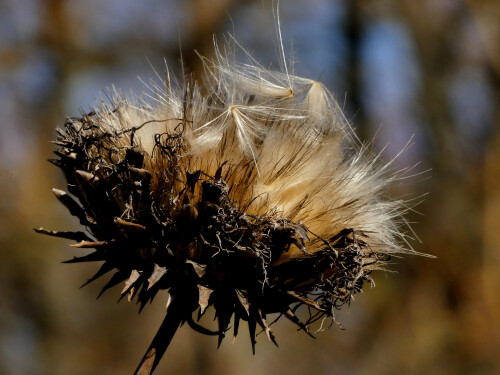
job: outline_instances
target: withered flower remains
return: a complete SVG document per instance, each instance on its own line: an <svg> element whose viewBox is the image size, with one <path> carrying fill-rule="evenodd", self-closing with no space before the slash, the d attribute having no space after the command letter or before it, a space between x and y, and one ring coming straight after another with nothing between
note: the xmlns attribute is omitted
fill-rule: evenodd
<svg viewBox="0 0 500 375"><path fill-rule="evenodd" d="M156 88L152 103L114 98L109 105L101 104L96 110L81 117L68 119L58 133L55 165L61 168L67 181L67 192L53 188L56 196L87 230L79 232L60 232L37 229L40 233L75 240L73 247L95 250L66 263L102 261L102 266L84 285L104 275L111 274L101 293L123 282L122 295L138 301L141 309L162 290L168 291L169 301L165 319L135 373L151 374L178 327L186 322L199 332L218 336L219 344L227 333L230 322L236 337L241 319L246 321L253 347L257 328L262 329L271 341L276 342L266 318L273 313L281 314L311 336L309 325L320 318L333 317L334 310L349 302L369 279L370 271L381 268L391 254L405 252L398 243L405 238L398 228L402 225L403 201L387 200L384 194L388 184L396 178L377 158L360 146L332 95L318 82L288 74L286 64L283 72L269 72L250 58L248 64L237 64L226 54L218 52L215 62L205 60L205 80L200 84L187 78L183 84L172 83L167 72L164 86ZM209 331L199 320L210 305L214 308L219 330ZM308 306L309 318L301 321L295 313L300 306Z"/></svg>

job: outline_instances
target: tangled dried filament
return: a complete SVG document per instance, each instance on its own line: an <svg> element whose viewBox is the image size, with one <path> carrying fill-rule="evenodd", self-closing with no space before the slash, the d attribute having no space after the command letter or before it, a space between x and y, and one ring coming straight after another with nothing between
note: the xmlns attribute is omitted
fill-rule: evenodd
<svg viewBox="0 0 500 375"><path fill-rule="evenodd" d="M405 202L387 199L384 195L387 187L398 175L359 144L337 103L321 83L279 72L268 71L251 59L245 64L237 64L230 56L217 50L215 62L204 59L205 77L201 85L188 77L183 84L172 82L167 72L163 87L156 85L151 103L114 97L111 103L81 117L68 119L58 133L56 154L59 158L50 161L62 169L68 184L67 192L53 189L56 196L87 230L79 232L60 232L37 229L41 233L74 240L73 247L96 250L67 262L103 261L101 268L85 284L114 271L100 293L123 282L122 296L137 300L141 309L162 290L168 290L169 300L166 317L135 373L140 374L152 373L178 327L185 322L199 332L218 336L219 344L226 335L231 319L235 337L241 320L247 321L253 348L257 325L276 343L266 318L269 314L279 313L310 335L309 325L316 320L334 315L334 310L349 302L368 280L372 270L382 268L390 255L406 251L400 245L405 236L399 229L404 223ZM214 307L218 323L218 331L210 331L198 322L209 306ZM308 306L309 317L302 321L295 314L300 306Z"/></svg>

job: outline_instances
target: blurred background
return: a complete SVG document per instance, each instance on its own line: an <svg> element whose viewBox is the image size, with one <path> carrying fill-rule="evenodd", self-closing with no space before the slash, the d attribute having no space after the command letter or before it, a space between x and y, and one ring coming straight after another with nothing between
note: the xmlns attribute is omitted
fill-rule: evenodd
<svg viewBox="0 0 500 375"><path fill-rule="evenodd" d="M420 240L412 243L415 250L435 255L436 259L412 256L394 260L393 273L375 273L376 289L367 288L350 307L337 314L343 329L336 325L313 340L283 321L273 326L281 348L277 349L262 336L258 336L257 355L252 357L249 339L242 334L233 346L228 339L216 351L217 340L183 328L177 334L156 373L162 374L500 374L500 1L496 0L350 0L282 0L279 5L284 42L297 74L322 81L333 92L363 139L375 139L374 148L383 149L386 160L395 156L413 135L413 145L396 161L401 168L416 165L415 173L428 171L395 188L393 194L423 200L409 217ZM214 33L222 42L224 33L234 32L238 40L265 66L278 66L275 23L271 1L201 0L0 0L0 374L130 374L139 361L162 320L167 295L160 296L139 316L137 306L124 302L117 305L118 291L114 289L95 301L104 279L79 291L78 287L95 269L96 265L64 265L60 263L76 254L63 240L36 235L31 228L70 229L78 225L52 195L49 187L66 187L60 171L45 161L51 156L55 125L62 125L65 118L88 111L102 90L112 86L139 94L149 90L140 82L154 76L153 67L161 73L165 61L179 73L179 39L187 71L198 72L201 66L194 49L206 56L212 55Z"/></svg>

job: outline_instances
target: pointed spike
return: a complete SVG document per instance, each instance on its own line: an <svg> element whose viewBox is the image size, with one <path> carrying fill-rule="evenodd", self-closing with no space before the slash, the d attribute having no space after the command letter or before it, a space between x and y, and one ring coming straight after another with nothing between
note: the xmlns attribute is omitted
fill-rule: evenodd
<svg viewBox="0 0 500 375"><path fill-rule="evenodd" d="M132 270L130 275L126 282L125 281L125 285L121 292L122 295L125 295L136 281L138 280L141 275L141 273L140 272L136 270Z"/></svg>
<svg viewBox="0 0 500 375"><path fill-rule="evenodd" d="M137 300L136 304L140 304L139 310L139 314L141 312L149 300L149 290L147 280L143 280L143 281L140 285L140 291L138 294Z"/></svg>
<svg viewBox="0 0 500 375"><path fill-rule="evenodd" d="M288 226L290 226L294 229L295 233L299 235L303 240L310 242L310 239L308 235L308 232L305 226L300 224L288 224Z"/></svg>
<svg viewBox="0 0 500 375"><path fill-rule="evenodd" d="M101 290L96 298L97 299L99 299L104 292L120 283L126 279L127 279L127 275L125 272L121 271L117 271L110 279Z"/></svg>
<svg viewBox="0 0 500 375"><path fill-rule="evenodd" d="M141 313L144 308L147 304L148 302L151 304L154 298L160 289L155 286L153 286L153 288L147 290L148 292L146 298L140 301L139 313Z"/></svg>
<svg viewBox="0 0 500 375"><path fill-rule="evenodd" d="M131 302L136 294L137 290L135 286L131 287L127 298L128 302Z"/></svg>
<svg viewBox="0 0 500 375"><path fill-rule="evenodd" d="M233 299L231 295L219 293L213 296L215 297L214 306L216 310L218 324L219 330L218 344L218 348L220 347L221 343L225 336L225 333L228 331L230 322L234 309L234 304Z"/></svg>
<svg viewBox="0 0 500 375"><path fill-rule="evenodd" d="M89 172L81 170L75 170L75 175L79 177L82 180L87 183L95 182L99 180L100 179L93 174Z"/></svg>
<svg viewBox="0 0 500 375"><path fill-rule="evenodd" d="M292 291L288 291L287 294L293 297L307 305L314 308L315 309L322 312L326 312L326 310L320 306L317 302L309 298Z"/></svg>
<svg viewBox="0 0 500 375"><path fill-rule="evenodd" d="M200 321L201 317L203 316L204 312L202 312L201 307L198 311L197 317L197 321Z"/></svg>
<svg viewBox="0 0 500 375"><path fill-rule="evenodd" d="M82 288L90 283L94 281L108 272L110 271L115 267L108 263L104 263L101 267L96 273L96 274L86 281L80 288Z"/></svg>
<svg viewBox="0 0 500 375"><path fill-rule="evenodd" d="M306 248L304 241L302 238L292 238L291 241L291 243L295 245L301 252L305 254L309 254L309 253Z"/></svg>
<svg viewBox="0 0 500 375"><path fill-rule="evenodd" d="M175 333L181 324L183 317L183 311L181 306L174 300L170 305L164 320L146 353L143 357L134 373L136 375L148 375L152 374L169 345Z"/></svg>
<svg viewBox="0 0 500 375"><path fill-rule="evenodd" d="M63 162L62 164L61 160L57 159L48 159L47 161L56 166L57 167L62 168L63 166Z"/></svg>
<svg viewBox="0 0 500 375"><path fill-rule="evenodd" d="M91 241L92 242L86 241L80 241L82 242L76 244L72 244L69 246L76 248L97 248L102 247L107 245L107 242L105 241L99 241L95 242Z"/></svg>
<svg viewBox="0 0 500 375"><path fill-rule="evenodd" d="M229 329L228 326L230 322L230 318L232 314L232 311L223 311L219 313L217 317L218 323L219 332L218 330L218 343L217 348L220 348L220 346L222 342L225 337L225 332Z"/></svg>
<svg viewBox="0 0 500 375"><path fill-rule="evenodd" d="M261 309L257 309L256 320L257 322L265 332L267 337L269 341L274 343L277 347L278 345L274 336L271 330L266 321L265 316L262 312Z"/></svg>
<svg viewBox="0 0 500 375"><path fill-rule="evenodd" d="M194 321L191 315L188 315L186 320L189 326L194 330L205 335L212 336L219 335L219 332L217 331L212 331L200 325L195 322Z"/></svg>
<svg viewBox="0 0 500 375"><path fill-rule="evenodd" d="M228 162L226 161L222 163L216 171L215 176L214 174L214 179L217 181L221 179L222 175L222 170L225 165Z"/></svg>
<svg viewBox="0 0 500 375"><path fill-rule="evenodd" d="M62 231L52 231L46 230L42 227L38 229L35 228L34 231L37 233L46 235L51 236L68 239L78 241L87 241L91 243L92 239L82 232Z"/></svg>
<svg viewBox="0 0 500 375"><path fill-rule="evenodd" d="M218 340L217 349L219 349L223 340L225 336L225 334L221 331L219 331L218 334ZM220 324L219 327L220 329Z"/></svg>
<svg viewBox="0 0 500 375"><path fill-rule="evenodd" d="M186 260L187 265L188 264L191 264L195 272L199 278L202 278L205 274L205 272L206 266L200 264L190 260Z"/></svg>
<svg viewBox="0 0 500 375"><path fill-rule="evenodd" d="M69 210L70 214L78 218L81 224L85 226L89 226L92 224L88 220L84 209L71 197L67 193L63 191L58 189L52 188L52 190L58 200Z"/></svg>
<svg viewBox="0 0 500 375"><path fill-rule="evenodd" d="M146 298L140 301L139 313L141 313L144 308L147 304L148 302L151 304L154 298L160 289L155 286L152 287L154 288L146 290L148 291Z"/></svg>
<svg viewBox="0 0 500 375"><path fill-rule="evenodd" d="M66 134L62 129L57 127L55 130L60 137L65 138L66 138ZM68 121L67 119L66 121Z"/></svg>
<svg viewBox="0 0 500 375"><path fill-rule="evenodd" d="M148 280L149 284L147 289L149 290L152 286L156 284L166 273L168 268L164 267L160 267L158 264L154 264L154 269L149 279Z"/></svg>
<svg viewBox="0 0 500 375"><path fill-rule="evenodd" d="M250 336L252 348L253 355L255 355L255 346L256 342L255 337L256 327L256 323L254 319L250 318L248 321L249 334Z"/></svg>
<svg viewBox="0 0 500 375"><path fill-rule="evenodd" d="M119 228L127 230L134 230L145 231L146 227L142 225L139 224L126 221L118 217L114 218L114 222Z"/></svg>
<svg viewBox="0 0 500 375"><path fill-rule="evenodd" d="M207 287L198 284L199 296L199 301L198 301L200 308L200 314L203 314L206 308L208 307L209 301L210 296L213 291L213 290Z"/></svg>
<svg viewBox="0 0 500 375"><path fill-rule="evenodd" d="M245 296L241 290L237 289L235 289L238 299L240 303L245 310L248 317L250 314L249 310L250 308L250 304L247 297Z"/></svg>
<svg viewBox="0 0 500 375"><path fill-rule="evenodd" d="M66 148L67 153L62 152L58 150L53 151L54 154L58 156L62 159L70 159L73 161L77 160L77 154L74 152L69 152L68 148L67 150Z"/></svg>
<svg viewBox="0 0 500 375"><path fill-rule="evenodd" d="M117 301L117 303L121 302L121 300L128 294L121 294Z"/></svg>
<svg viewBox="0 0 500 375"><path fill-rule="evenodd" d="M67 142L59 141L51 141L50 143L54 145L62 147L66 147L68 145Z"/></svg>
<svg viewBox="0 0 500 375"><path fill-rule="evenodd" d="M158 288L154 288L149 291L149 303L151 304L153 300L157 294L160 289Z"/></svg>
<svg viewBox="0 0 500 375"><path fill-rule="evenodd" d="M310 333L308 326L301 322L293 312L291 309L289 309L284 312L285 317L295 324L307 334L314 339L315 339L315 336Z"/></svg>
<svg viewBox="0 0 500 375"><path fill-rule="evenodd" d="M77 263L86 262L101 261L105 260L105 258L102 252L96 251L94 252L89 254L81 257L75 257L72 259L65 261L61 262L66 264Z"/></svg>
<svg viewBox="0 0 500 375"><path fill-rule="evenodd" d="M171 304L173 299L171 294L169 294L168 297L167 302L165 307L168 312L168 310Z"/></svg>
<svg viewBox="0 0 500 375"><path fill-rule="evenodd" d="M234 319L233 336L232 344L234 344L236 340L237 335L238 335L240 319L239 313L236 311L235 310Z"/></svg>
<svg viewBox="0 0 500 375"><path fill-rule="evenodd" d="M51 188L51 190L58 199L65 199L63 198L68 195L67 194L65 191L55 188Z"/></svg>
<svg viewBox="0 0 500 375"><path fill-rule="evenodd" d="M139 310L139 314L140 314L146 305L148 301L148 299L143 299L145 300L141 300L140 303Z"/></svg>
<svg viewBox="0 0 500 375"><path fill-rule="evenodd" d="M198 170L192 173L188 172L186 172L186 187L193 193L197 182L199 179L201 172L202 171Z"/></svg>

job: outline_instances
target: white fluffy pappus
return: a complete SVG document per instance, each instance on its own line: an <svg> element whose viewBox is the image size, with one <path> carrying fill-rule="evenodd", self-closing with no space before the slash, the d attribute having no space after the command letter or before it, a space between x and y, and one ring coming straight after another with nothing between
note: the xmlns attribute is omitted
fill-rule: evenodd
<svg viewBox="0 0 500 375"><path fill-rule="evenodd" d="M406 174L408 170L394 170L393 161L385 163L358 140L338 103L322 83L289 74L285 59L282 60L283 71L270 71L262 66L231 37L222 52L215 43L216 55L214 61L201 57L204 64L204 80L200 83L187 79L180 83L172 79L167 70L163 84L153 83L149 102L142 98L126 100L115 96L110 108L103 104L98 112L100 125L110 131L121 132L134 128L134 141L146 154L146 167L153 175L153 184L161 184L164 162L160 153L154 152L158 134L182 134L183 143L179 166L184 172L201 171L208 176L213 176L222 165L222 176L229 188L229 197L241 212L262 217L271 216L303 224L316 237L306 244L308 253L323 247L323 239L329 239L346 229L365 234L368 248L381 254L415 253L408 244L406 231L410 228L403 215L411 208L407 201L388 198L386 192L389 185ZM282 255L281 261L303 255L299 248L292 248ZM247 61L239 64L234 58L236 49L243 51Z"/></svg>

